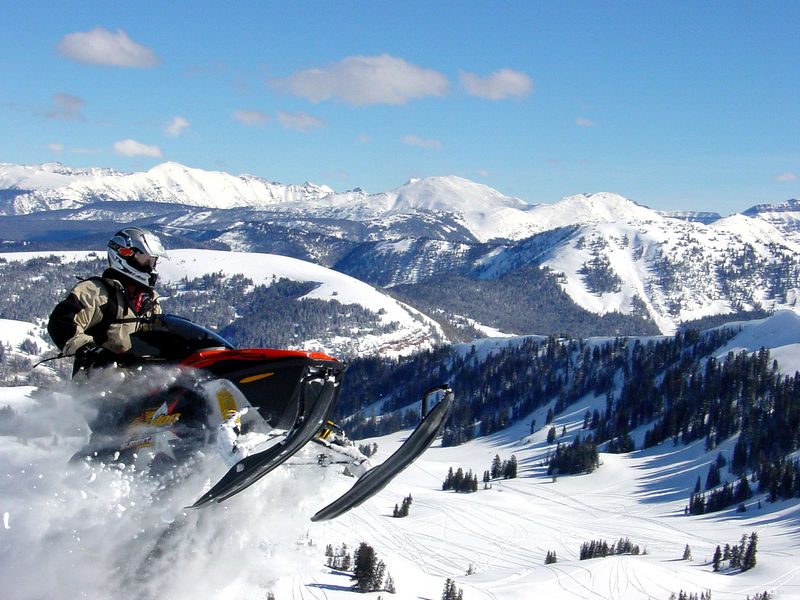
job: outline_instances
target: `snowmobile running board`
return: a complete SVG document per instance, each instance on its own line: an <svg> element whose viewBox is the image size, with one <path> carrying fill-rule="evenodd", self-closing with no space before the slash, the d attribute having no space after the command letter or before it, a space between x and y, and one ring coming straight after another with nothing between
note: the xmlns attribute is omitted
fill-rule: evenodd
<svg viewBox="0 0 800 600"><path fill-rule="evenodd" d="M424 394L422 401L422 421L401 446L385 461L364 473L347 492L330 504L317 512L310 520L314 521L323 521L333 519L358 506L382 490L391 480L408 466L432 444L449 415L453 402L453 391L447 384L428 389ZM443 398L428 413L427 404L429 396L438 391L443 391Z"/></svg>

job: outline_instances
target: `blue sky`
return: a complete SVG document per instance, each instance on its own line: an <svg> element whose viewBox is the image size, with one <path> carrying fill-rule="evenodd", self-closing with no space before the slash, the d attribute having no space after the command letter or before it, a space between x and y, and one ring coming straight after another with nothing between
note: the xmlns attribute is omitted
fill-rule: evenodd
<svg viewBox="0 0 800 600"><path fill-rule="evenodd" d="M341 191L358 187L374 193L395 188L412 177L456 174L533 203L551 203L568 194L614 191L652 208L714 210L727 215L759 203L777 203L800 194L800 2L780 2L532 2L202 2L43 2L7 3L0 26L0 162L32 164L57 160L69 166L101 166L136 172L169 160L204 169L251 174L286 184L310 181Z"/></svg>

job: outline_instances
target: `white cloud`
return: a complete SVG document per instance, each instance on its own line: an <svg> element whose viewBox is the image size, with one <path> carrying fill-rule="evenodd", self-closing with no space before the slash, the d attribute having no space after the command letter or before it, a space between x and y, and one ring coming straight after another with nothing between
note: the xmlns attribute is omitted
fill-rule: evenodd
<svg viewBox="0 0 800 600"><path fill-rule="evenodd" d="M157 57L152 49L133 41L124 31L118 30L116 34L99 27L87 32L78 32L67 34L57 45L58 50L64 57L86 64L144 68L154 67L162 63L161 59Z"/></svg>
<svg viewBox="0 0 800 600"><path fill-rule="evenodd" d="M441 149L444 145L438 140L426 140L413 135L407 135L403 137L403 142L408 145L413 146L429 149Z"/></svg>
<svg viewBox="0 0 800 600"><path fill-rule="evenodd" d="M311 69L295 73L284 79L272 81L271 86L317 103L334 97L355 105L392 104L397 105L406 103L410 100L430 96L443 96L448 90L449 82L446 76L434 70L422 68L399 58L384 54L379 56L352 56L330 66Z"/></svg>
<svg viewBox="0 0 800 600"><path fill-rule="evenodd" d="M64 145L60 143L51 143L46 145L46 148L51 151L59 153L63 152L64 148Z"/></svg>
<svg viewBox="0 0 800 600"><path fill-rule="evenodd" d="M261 111L255 110L235 110L232 116L235 120L244 125L250 127L257 127L264 126L269 121L270 117Z"/></svg>
<svg viewBox="0 0 800 600"><path fill-rule="evenodd" d="M362 133L358 135L358 141L363 144L367 144L372 142L374 140L373 139L365 134Z"/></svg>
<svg viewBox="0 0 800 600"><path fill-rule="evenodd" d="M476 172L481 176L485 177L489 177L490 173L489 171L484 169L481 169Z"/></svg>
<svg viewBox="0 0 800 600"><path fill-rule="evenodd" d="M176 116L164 126L164 132L171 137L177 137L190 127L190 122L185 118L181 116Z"/></svg>
<svg viewBox="0 0 800 600"><path fill-rule="evenodd" d="M284 129L292 129L306 132L313 128L325 126L325 123L321 120L316 118L302 111L295 113L288 113L280 110L276 112L278 121Z"/></svg>
<svg viewBox="0 0 800 600"><path fill-rule="evenodd" d="M787 172L774 177L774 180L778 182L791 182L795 181L799 178L795 173Z"/></svg>
<svg viewBox="0 0 800 600"><path fill-rule="evenodd" d="M578 116L575 120L576 125L583 127L592 127L596 125L593 121L585 117Z"/></svg>
<svg viewBox="0 0 800 600"><path fill-rule="evenodd" d="M81 109L86 103L82 98L66 93L58 93L53 96L53 106L44 113L46 117L52 119L74 120L83 121L85 117L80 113Z"/></svg>
<svg viewBox="0 0 800 600"><path fill-rule="evenodd" d="M468 94L494 100L504 99L513 97L520 98L530 95L534 90L533 80L525 73L508 69L501 69L485 77L480 77L474 74L461 71L460 76L461 84Z"/></svg>
<svg viewBox="0 0 800 600"><path fill-rule="evenodd" d="M131 139L124 140L115 142L113 146L113 150L115 154L129 157L136 156L161 157L163 156L161 149L157 146L153 145L147 145Z"/></svg>

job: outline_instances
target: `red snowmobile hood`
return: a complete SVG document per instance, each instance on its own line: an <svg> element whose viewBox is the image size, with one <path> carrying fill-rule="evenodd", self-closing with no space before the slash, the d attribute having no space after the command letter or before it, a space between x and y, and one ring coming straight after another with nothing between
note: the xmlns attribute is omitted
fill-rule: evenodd
<svg viewBox="0 0 800 600"><path fill-rule="evenodd" d="M244 360L256 360L290 358L296 357L341 362L336 359L322 353L316 352L263 349L241 349L235 350L221 349L196 352L179 363L184 366L196 368L205 368L221 360L229 360L233 359Z"/></svg>

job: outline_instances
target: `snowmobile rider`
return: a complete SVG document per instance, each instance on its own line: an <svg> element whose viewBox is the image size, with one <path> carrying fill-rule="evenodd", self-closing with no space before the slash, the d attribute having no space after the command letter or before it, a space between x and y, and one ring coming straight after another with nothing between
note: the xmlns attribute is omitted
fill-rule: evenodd
<svg viewBox="0 0 800 600"><path fill-rule="evenodd" d="M73 376L80 371L106 366L118 361L123 353L131 349L130 336L154 315L161 313L157 294L153 289L158 277L156 269L158 258L165 255L164 247L156 235L140 227L126 227L118 232L109 240L107 249L108 267L100 277L93 277L80 281L54 309L48 321L48 332L63 356L75 356Z"/></svg>

